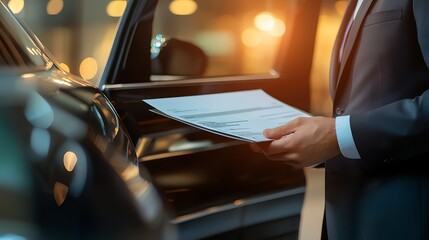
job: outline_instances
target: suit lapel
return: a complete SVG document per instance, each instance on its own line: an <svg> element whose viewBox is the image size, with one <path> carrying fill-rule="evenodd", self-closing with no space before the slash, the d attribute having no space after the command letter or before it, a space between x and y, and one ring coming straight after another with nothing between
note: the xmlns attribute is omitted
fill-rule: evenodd
<svg viewBox="0 0 429 240"><path fill-rule="evenodd" d="M340 64L339 65L339 70L332 76L336 78L331 79L334 80L336 84L335 85L335 91L333 91L333 97L335 97L336 91L340 82L344 69L346 65L355 43L356 39L357 38L362 25L364 20L367 15L368 10L369 11L370 7L375 0L364 0L356 17L352 26L351 27L347 40L344 47L342 59ZM338 56L338 51L336 53Z"/></svg>

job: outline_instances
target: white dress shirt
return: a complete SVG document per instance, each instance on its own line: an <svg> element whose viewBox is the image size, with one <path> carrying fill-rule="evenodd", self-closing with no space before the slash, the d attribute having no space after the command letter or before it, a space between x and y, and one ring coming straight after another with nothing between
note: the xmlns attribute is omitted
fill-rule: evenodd
<svg viewBox="0 0 429 240"><path fill-rule="evenodd" d="M335 119L335 123L337 139L341 153L344 157L352 159L360 159L360 155L356 147L353 137L350 125L350 116L348 115L346 116L340 116ZM353 15L353 18L355 18L358 12L363 1L364 0L358 0L356 8Z"/></svg>

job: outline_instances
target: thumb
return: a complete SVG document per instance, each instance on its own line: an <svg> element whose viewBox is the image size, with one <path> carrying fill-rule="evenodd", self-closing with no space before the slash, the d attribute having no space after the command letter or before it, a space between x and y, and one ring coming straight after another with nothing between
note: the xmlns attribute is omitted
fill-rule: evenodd
<svg viewBox="0 0 429 240"><path fill-rule="evenodd" d="M295 124L293 122L295 121L292 121L288 123L274 128L268 129L266 129L263 131L263 135L267 138L272 139L278 139L286 135L290 134L294 132L294 128Z"/></svg>

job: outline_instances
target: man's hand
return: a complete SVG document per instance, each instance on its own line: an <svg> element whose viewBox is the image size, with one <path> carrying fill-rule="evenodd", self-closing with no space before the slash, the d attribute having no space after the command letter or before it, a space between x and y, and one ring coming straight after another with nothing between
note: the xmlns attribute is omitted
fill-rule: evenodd
<svg viewBox="0 0 429 240"><path fill-rule="evenodd" d="M337 140L335 126L335 119L327 117L300 117L284 125L271 129L267 129L263 131L264 136L275 140L271 142L258 143L256 144L260 149L269 159L274 160L282 161L295 167L301 168L321 163L339 154L340 152Z"/></svg>

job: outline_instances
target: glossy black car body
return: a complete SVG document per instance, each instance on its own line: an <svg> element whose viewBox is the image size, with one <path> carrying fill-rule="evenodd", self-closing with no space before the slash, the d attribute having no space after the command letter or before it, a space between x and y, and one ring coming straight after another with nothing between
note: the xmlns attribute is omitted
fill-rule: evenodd
<svg viewBox="0 0 429 240"><path fill-rule="evenodd" d="M0 236L9 239L145 239L174 239L176 235L174 229L166 215L158 194L144 168L137 165L137 160L132 142L109 100L99 90L79 79L58 69L53 59L33 35L28 35L4 5L0 4L1 89L0 154Z"/></svg>
<svg viewBox="0 0 429 240"><path fill-rule="evenodd" d="M1 74L1 112L4 116L0 122L2 144L2 156L14 156L1 161L2 168L11 165L15 171L22 173L17 178L24 186L16 186L0 171L0 220L13 228L3 228L0 223L0 232L39 238L66 236L71 238L158 239L261 239L272 238L297 239L305 186L304 171L293 169L284 164L267 160L261 155L252 151L247 144L206 133L151 113L142 99L210 93L261 88L278 98L306 110L309 104L308 85L317 16L320 1L303 1L295 18L294 38L287 42L287 50L279 56L277 73L251 76L227 76L201 79L198 74L182 74L177 81L151 81L154 63L150 56L150 46L152 38L152 24L157 1L153 0L130 1L118 31L100 86L96 88L60 69L53 58L33 34L25 32L2 3L0 10L3 46L8 39L16 50L8 55L19 55L25 61L4 58ZM308 23L305 31L297 27L301 21ZM306 46L305 50L296 50L295 45ZM184 148L183 142L194 146ZM32 64L31 58L36 58L37 62ZM178 143L181 147L171 151Z"/></svg>

